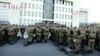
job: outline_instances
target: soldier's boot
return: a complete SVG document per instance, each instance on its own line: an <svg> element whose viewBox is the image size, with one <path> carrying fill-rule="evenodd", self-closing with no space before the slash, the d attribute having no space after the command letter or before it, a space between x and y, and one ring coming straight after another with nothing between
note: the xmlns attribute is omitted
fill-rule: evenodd
<svg viewBox="0 0 100 56"><path fill-rule="evenodd" d="M75 46L75 54L79 54L79 47L77 46Z"/></svg>
<svg viewBox="0 0 100 56"><path fill-rule="evenodd" d="M28 42L28 45L31 45L32 43L33 42Z"/></svg>
<svg viewBox="0 0 100 56"><path fill-rule="evenodd" d="M37 42L38 43L42 42L41 41L41 37L38 37Z"/></svg>
<svg viewBox="0 0 100 56"><path fill-rule="evenodd" d="M28 46L28 42L27 39L24 39L24 46Z"/></svg>
<svg viewBox="0 0 100 56"><path fill-rule="evenodd" d="M1 40L0 42L0 46L3 46L3 42Z"/></svg>
<svg viewBox="0 0 100 56"><path fill-rule="evenodd" d="M47 40L45 40L45 43L47 43Z"/></svg>
<svg viewBox="0 0 100 56"><path fill-rule="evenodd" d="M45 37L42 41L43 43L47 43L47 39Z"/></svg>
<svg viewBox="0 0 100 56"><path fill-rule="evenodd" d="M12 37L10 37L9 42L10 45L13 45Z"/></svg>
<svg viewBox="0 0 100 56"><path fill-rule="evenodd" d="M41 42L38 38L37 41L37 43L40 43Z"/></svg>

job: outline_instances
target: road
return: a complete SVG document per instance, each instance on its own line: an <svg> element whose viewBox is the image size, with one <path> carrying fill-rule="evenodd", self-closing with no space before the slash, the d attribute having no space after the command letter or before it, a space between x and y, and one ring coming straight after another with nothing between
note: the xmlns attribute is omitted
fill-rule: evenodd
<svg viewBox="0 0 100 56"><path fill-rule="evenodd" d="M23 40L20 40L14 45L5 44L4 46L0 47L0 56L69 56L63 52L59 51L56 46L53 45L51 41L50 41L46 43L35 43L31 45L27 46L24 46L23 44ZM100 56L100 52L95 51L93 54L87 55L90 56ZM78 55L73 55L76 56L83 56L80 54Z"/></svg>

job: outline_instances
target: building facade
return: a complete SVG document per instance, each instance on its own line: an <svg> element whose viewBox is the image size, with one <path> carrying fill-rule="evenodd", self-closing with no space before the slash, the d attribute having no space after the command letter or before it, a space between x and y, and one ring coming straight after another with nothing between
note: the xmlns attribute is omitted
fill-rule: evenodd
<svg viewBox="0 0 100 56"><path fill-rule="evenodd" d="M16 0L18 1L14 0L6 0L10 2L10 5L8 6L9 8L9 16L6 18L10 18L8 20L11 24L24 25L34 25L35 23L39 23L43 22L48 23L58 23L68 26L68 27L79 26L79 25L78 21L76 25L74 24L76 23L74 19L75 19L73 14L74 8L75 10L75 6L74 2L76 1L70 0ZM77 19L76 20L77 22Z"/></svg>
<svg viewBox="0 0 100 56"><path fill-rule="evenodd" d="M20 24L23 25L31 25L29 24L34 25L36 23L41 23L42 22L43 14L43 10L44 0L25 0L21 1L21 3L23 8L24 9L20 10Z"/></svg>
<svg viewBox="0 0 100 56"><path fill-rule="evenodd" d="M88 10L86 9L81 8L79 12L79 17L80 19L79 26L87 26L88 22Z"/></svg>
<svg viewBox="0 0 100 56"><path fill-rule="evenodd" d="M9 19L8 21L9 17L9 8L7 6L11 3L8 2L0 1L0 24L5 24L9 23Z"/></svg>
<svg viewBox="0 0 100 56"><path fill-rule="evenodd" d="M72 25L73 15L73 1L65 0L54 0L54 13L53 11L54 15L54 23L58 23L63 24L69 27L73 26Z"/></svg>

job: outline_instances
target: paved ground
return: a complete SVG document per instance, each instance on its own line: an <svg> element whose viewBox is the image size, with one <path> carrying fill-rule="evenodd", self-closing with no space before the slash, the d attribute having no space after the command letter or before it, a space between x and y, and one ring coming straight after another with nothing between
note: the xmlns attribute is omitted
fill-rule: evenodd
<svg viewBox="0 0 100 56"><path fill-rule="evenodd" d="M23 46L23 43L21 39L20 41L17 41L19 42L14 45L11 45L7 44L2 47L0 47L0 56L68 56L68 55L64 53L57 50L57 47L54 46L50 40L48 43L42 43L34 44L27 46L28 47ZM95 51L93 54L87 55L90 56L100 56L100 52ZM83 56L81 55L73 55L76 56Z"/></svg>

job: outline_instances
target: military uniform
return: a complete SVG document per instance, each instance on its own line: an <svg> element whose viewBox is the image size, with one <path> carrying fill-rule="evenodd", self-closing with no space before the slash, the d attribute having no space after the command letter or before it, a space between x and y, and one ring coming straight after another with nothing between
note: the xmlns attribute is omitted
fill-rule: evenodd
<svg viewBox="0 0 100 56"><path fill-rule="evenodd" d="M86 40L86 33L84 29L81 29L81 49L84 49Z"/></svg>
<svg viewBox="0 0 100 56"><path fill-rule="evenodd" d="M11 26L9 26L7 30L8 32L8 40L9 44L13 44L13 42L14 36L13 38L14 34L14 28Z"/></svg>
<svg viewBox="0 0 100 56"><path fill-rule="evenodd" d="M88 48L89 52L92 52L94 48L96 35L94 31L92 31L89 36L88 44Z"/></svg>
<svg viewBox="0 0 100 56"><path fill-rule="evenodd" d="M44 41L47 42L49 33L49 28L45 27L43 29Z"/></svg>
<svg viewBox="0 0 100 56"><path fill-rule="evenodd" d="M78 53L80 51L81 43L81 34L79 30L78 29L77 33L74 34L74 39L73 40L76 53Z"/></svg>
<svg viewBox="0 0 100 56"><path fill-rule="evenodd" d="M36 30L36 34L37 42L41 42L41 41L42 29L39 27L37 27Z"/></svg>
<svg viewBox="0 0 100 56"><path fill-rule="evenodd" d="M59 44L62 45L63 45L64 41L64 39L65 29L63 28L59 28Z"/></svg>
<svg viewBox="0 0 100 56"><path fill-rule="evenodd" d="M59 28L58 27L54 27L53 32L54 30L54 39L56 40L54 40L56 47L59 43Z"/></svg>
<svg viewBox="0 0 100 56"><path fill-rule="evenodd" d="M88 45L88 41L90 32L90 29L88 28L84 29L86 30L86 40L85 45Z"/></svg>
<svg viewBox="0 0 100 56"><path fill-rule="evenodd" d="M33 27L28 27L27 31L28 37L28 44L31 44L33 39L33 35L34 37L33 32L34 31Z"/></svg>
<svg viewBox="0 0 100 56"><path fill-rule="evenodd" d="M73 44L74 33L73 30L70 30L70 33L68 39L68 44L69 48L73 49L74 45L73 47L74 42Z"/></svg>
<svg viewBox="0 0 100 56"><path fill-rule="evenodd" d="M4 38L5 32L3 27L1 27L0 30L0 46L2 46L4 42Z"/></svg>

